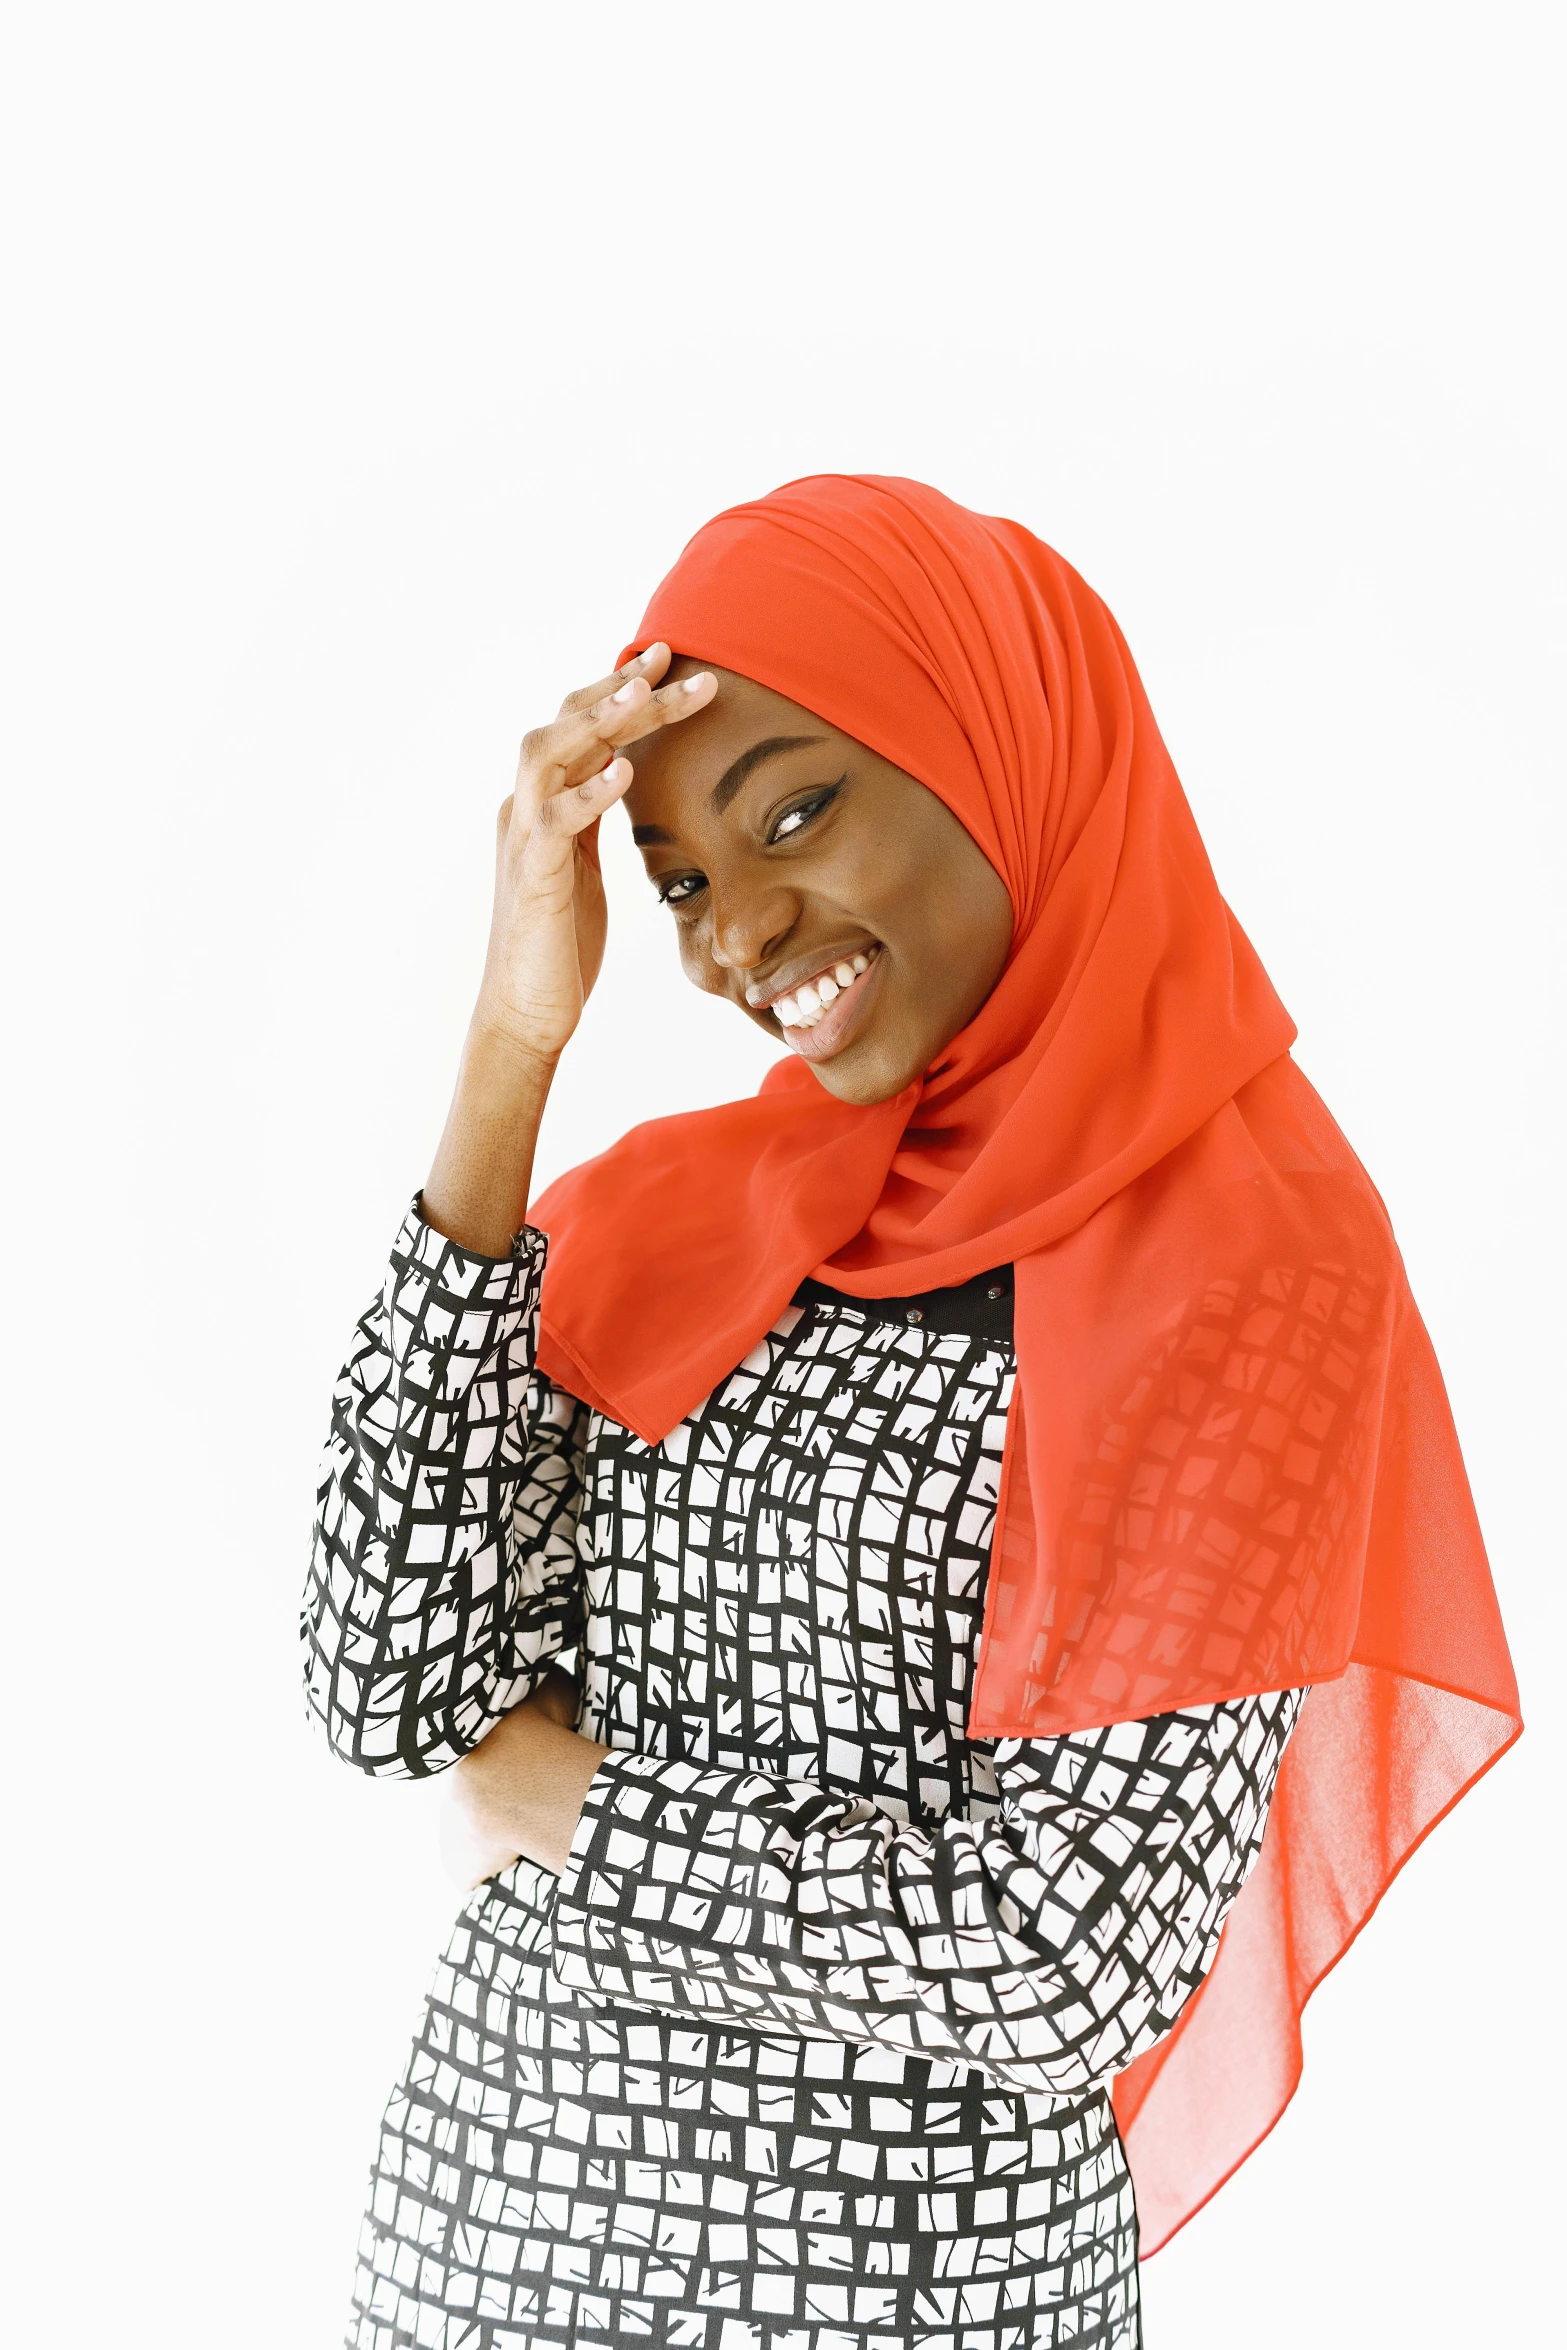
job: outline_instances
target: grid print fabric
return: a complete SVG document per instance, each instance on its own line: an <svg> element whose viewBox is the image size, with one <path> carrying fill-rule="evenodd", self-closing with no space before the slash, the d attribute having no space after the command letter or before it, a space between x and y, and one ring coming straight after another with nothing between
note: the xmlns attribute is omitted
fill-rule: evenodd
<svg viewBox="0 0 1567 2350"><path fill-rule="evenodd" d="M417 1776L449 1766L473 1748L577 1633L581 1602L575 1545L587 1411L532 1368L543 1237L525 1231L509 1264L455 1248L412 1207L398 1234L384 1286L360 1322L336 1390L318 1503L311 1573L302 1619L308 1702L340 1755L379 1775Z"/></svg>
<svg viewBox="0 0 1567 2350"><path fill-rule="evenodd" d="M974 1306L975 1289L877 1305L809 1293L663 1445L651 1447L547 1387L531 1359L542 1246L527 1235L509 1265L469 1256L410 1217L338 1391L305 1624L310 1702L337 1751L368 1770L403 1775L445 1767L572 1647L584 1682L583 1728L615 1749L593 1783L564 1880L520 1862L472 1896L454 1933L384 2125L354 2295L353 2350L503 2350L638 2340L710 2350L1028 2350L1065 2341L1136 2350L1136 2216L1105 2082L1170 2023L1201 1977L1258 1844L1296 1693L1051 1739L987 1745L963 1737L1013 1369L1006 1303Z"/></svg>
<svg viewBox="0 0 1567 2350"><path fill-rule="evenodd" d="M656 1449L595 1415L581 1533L587 1613L587 1719L604 1743L739 1769L800 1770L834 1788L862 1791L897 1816L994 1807L990 1751L964 1740L973 1645L992 1533L1014 1365L1005 1337L869 1318L840 1299L791 1308L733 1375Z"/></svg>
<svg viewBox="0 0 1567 2350"><path fill-rule="evenodd" d="M409 2066L385 2116L355 2288L354 2350L521 2350L528 2345L651 2344L689 2350L1031 2350L1059 2343L1129 2350L1137 2343L1136 2233L1132 2191L1107 2099L1098 2089L1076 2099L999 2092L971 2068L823 2041L767 2037L636 2014L561 1986L550 1961L554 1881L525 1862L472 1898L438 1970Z"/></svg>
<svg viewBox="0 0 1567 2350"><path fill-rule="evenodd" d="M761 2030L820 2030L910 2053L958 2056L999 2081L1072 2093L1110 2076L1164 2035L1213 1960L1222 1924L1259 1847L1277 1766L1299 1705L1293 1692L1042 1741L1004 1741L995 1752L1004 1797L999 1818L903 1827L867 1803L833 1799L809 1784L611 1755L591 1788L555 1915L556 1968L563 1982Z"/></svg>

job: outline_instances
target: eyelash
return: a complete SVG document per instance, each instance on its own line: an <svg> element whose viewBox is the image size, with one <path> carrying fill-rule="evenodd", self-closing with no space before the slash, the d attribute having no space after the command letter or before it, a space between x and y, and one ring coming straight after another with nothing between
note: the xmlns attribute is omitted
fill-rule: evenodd
<svg viewBox="0 0 1567 2350"><path fill-rule="evenodd" d="M836 798L841 785L836 783L822 789L786 810L773 827L767 845L776 845L779 841L794 838ZM676 875L657 889L659 903L676 909L690 902L704 884L703 877L696 875ZM687 888L690 895L676 896L676 891ZM786 824L793 828L784 831Z"/></svg>
<svg viewBox="0 0 1567 2350"><path fill-rule="evenodd" d="M796 832L812 821L837 795L840 786L835 784L823 788L786 811L773 827L768 846L782 839L794 837ZM785 826L793 826L793 830L785 832Z"/></svg>

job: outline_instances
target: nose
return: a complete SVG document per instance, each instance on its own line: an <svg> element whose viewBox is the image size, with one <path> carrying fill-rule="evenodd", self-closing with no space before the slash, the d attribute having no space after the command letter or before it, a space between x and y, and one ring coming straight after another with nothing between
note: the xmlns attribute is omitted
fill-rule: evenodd
<svg viewBox="0 0 1567 2350"><path fill-rule="evenodd" d="M792 894L776 888L747 892L721 894L712 888L709 954L721 969L743 972L756 968L781 944L798 918L798 906Z"/></svg>

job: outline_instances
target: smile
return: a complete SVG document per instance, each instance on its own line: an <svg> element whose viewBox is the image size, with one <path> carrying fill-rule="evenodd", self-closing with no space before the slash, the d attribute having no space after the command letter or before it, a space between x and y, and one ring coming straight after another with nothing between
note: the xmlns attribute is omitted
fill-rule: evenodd
<svg viewBox="0 0 1567 2350"><path fill-rule="evenodd" d="M846 993L868 970L878 950L873 949L871 954L859 953L828 966L813 979L774 999L768 1007L786 1029L812 1029L842 993Z"/></svg>

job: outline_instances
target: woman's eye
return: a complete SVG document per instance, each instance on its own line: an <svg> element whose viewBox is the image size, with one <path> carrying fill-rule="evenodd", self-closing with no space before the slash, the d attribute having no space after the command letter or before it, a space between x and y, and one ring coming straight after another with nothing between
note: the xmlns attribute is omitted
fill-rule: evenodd
<svg viewBox="0 0 1567 2350"><path fill-rule="evenodd" d="M681 875L658 887L658 898L663 905L677 906L686 902L706 885L701 875Z"/></svg>
<svg viewBox="0 0 1567 2350"><path fill-rule="evenodd" d="M790 808L777 820L769 836L770 843L775 843L796 833L817 816L837 795L839 786L835 784L815 794L809 799Z"/></svg>

